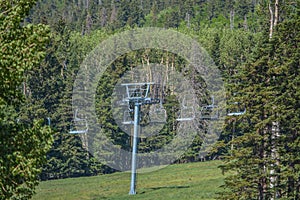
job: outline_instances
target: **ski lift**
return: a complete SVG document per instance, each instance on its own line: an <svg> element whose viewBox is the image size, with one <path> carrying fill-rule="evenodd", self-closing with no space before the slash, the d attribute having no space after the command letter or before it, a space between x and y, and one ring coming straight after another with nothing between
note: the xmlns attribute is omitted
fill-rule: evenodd
<svg viewBox="0 0 300 200"><path fill-rule="evenodd" d="M180 112L180 117L175 120L179 121L190 121L194 119L195 119L195 111L193 107L185 107L181 109Z"/></svg>
<svg viewBox="0 0 300 200"><path fill-rule="evenodd" d="M208 105L202 106L201 110L201 114L200 119L207 120L217 120L219 118L219 114L217 109L218 107L218 106L214 104L214 98L212 95L211 100L212 98L212 104Z"/></svg>
<svg viewBox="0 0 300 200"><path fill-rule="evenodd" d="M161 101L159 106L158 108L155 104L152 109L151 107L149 113L150 117L150 122L153 123L165 123L167 118L167 113L165 109L163 107Z"/></svg>
<svg viewBox="0 0 300 200"><path fill-rule="evenodd" d="M118 95L118 97L115 103L117 104L115 105L124 106L128 105L128 103L127 103L125 98L124 95Z"/></svg>
<svg viewBox="0 0 300 200"><path fill-rule="evenodd" d="M228 110L227 115L230 116L237 116L242 115L246 113L246 109L245 105L243 105L239 102L234 102L234 104L233 102Z"/></svg>
<svg viewBox="0 0 300 200"><path fill-rule="evenodd" d="M122 124L127 125L134 124L133 117L133 110L129 109L130 110L125 110L123 116L123 120Z"/></svg>
<svg viewBox="0 0 300 200"><path fill-rule="evenodd" d="M148 83L129 83L121 84L121 85L126 87L127 98L124 99L124 101L130 101L141 100L145 100L147 98L152 99L148 97L148 94L150 89L150 85L151 85L155 84L151 82Z"/></svg>
<svg viewBox="0 0 300 200"><path fill-rule="evenodd" d="M74 119L72 121L72 125L69 132L71 134L84 134L88 132L88 124L86 119L84 119L77 117L77 114L78 110L75 111Z"/></svg>
<svg viewBox="0 0 300 200"><path fill-rule="evenodd" d="M195 112L194 105L194 101L193 97L192 99L187 99L187 96L185 96L183 100L181 109L180 110L180 117L175 120L180 121L190 121L195 119Z"/></svg>

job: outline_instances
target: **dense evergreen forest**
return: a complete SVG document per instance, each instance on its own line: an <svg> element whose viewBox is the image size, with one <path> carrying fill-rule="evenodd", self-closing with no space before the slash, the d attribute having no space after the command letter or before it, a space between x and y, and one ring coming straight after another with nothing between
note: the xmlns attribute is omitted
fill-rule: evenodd
<svg viewBox="0 0 300 200"><path fill-rule="evenodd" d="M208 152L200 146L204 144L202 132L206 130L205 121L199 121L199 131L189 148L175 163L221 159L225 162L220 168L227 176L224 186L224 192L219 194L219 199L300 199L300 73L300 0L188 0L184 1L166 0L147 1L143 0L39 0L11 0L0 3L0 45L2 49L0 53L0 114L1 118L0 143L0 199L18 198L25 199L32 195L38 180L44 180L97 175L116 171L89 153L85 135L74 135L68 134L73 124L72 96L73 86L79 67L91 50L101 42L113 35L128 30L147 27L158 27L174 30L193 38L206 50L220 71L225 84L227 111L235 108L238 102L238 113L242 110L247 111L242 115L226 116L225 123L219 136L210 135L219 141ZM136 66L147 66L151 63L159 63L169 67L171 71L180 71L193 80L192 86L196 91L201 105L207 105L212 103L204 82L192 69L183 71L188 64L182 57L173 53L155 49L144 49L128 53L117 58L106 70L97 87L96 110L101 129L112 141L122 149L131 151L131 137L122 131L113 118L115 110L110 107L114 87L121 77ZM159 149L172 140L176 134L176 114L179 104L172 88L166 88L159 94L164 96L164 104L168 117L158 135L139 139L139 152L149 152Z"/></svg>

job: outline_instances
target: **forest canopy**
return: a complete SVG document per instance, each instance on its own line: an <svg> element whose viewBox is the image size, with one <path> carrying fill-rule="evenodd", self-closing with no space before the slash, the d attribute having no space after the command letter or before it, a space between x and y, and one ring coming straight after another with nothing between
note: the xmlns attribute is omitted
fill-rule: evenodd
<svg viewBox="0 0 300 200"><path fill-rule="evenodd" d="M189 65L189 61L177 54L165 50L146 48L132 51L117 57L106 69L98 83L95 98L97 121L101 126L101 134L106 135L107 140L98 139L99 145L106 145L111 142L122 150L131 151L132 143L128 128L121 127L115 118L122 120L125 113L112 105L115 86L125 77L136 76L132 72L141 66L145 69L142 74L154 81L164 83L171 79L175 72L181 73L191 81L191 88L196 91L191 101L197 99L198 104L191 104L192 113L201 113L192 117L196 132L193 142L175 163L193 162L217 159L224 160L219 168L229 176L225 179L224 192L219 193L219 199L299 199L300 183L299 126L300 110L299 73L300 1L260 0L188 0L183 2L171 0L157 0L153 1L137 0L130 1L92 0L42 0L38 1L28 0L0 2L0 42L2 50L0 54L0 94L1 138L0 145L1 195L5 198L27 198L32 195L38 180L44 180L94 175L116 172L106 161L97 160L97 156L88 150L91 145L88 134L94 134L91 128L85 134L69 134L77 118L89 120L89 114L72 108L73 87L81 66L91 51L104 41L126 31L149 27L157 27L178 32L194 40L203 47L221 73L224 82L226 95L225 102L215 102L203 78ZM163 125L150 126L149 131L158 132L150 137L139 137L139 152L149 153L161 148L173 141L177 135L187 129L179 125L178 118L181 107L180 96L171 84L155 88L157 96L164 100L157 107L145 106L141 122L143 126L149 125L149 113L158 110L166 117ZM214 134L208 134L210 120L214 119L217 106L225 110L223 127L213 130ZM152 63L158 63L167 69L161 77L150 67ZM216 106L202 117L203 109L210 105ZM212 148L202 148L206 145L214 144ZM125 111L132 110L129 104ZM111 152L102 152L111 157ZM131 111L129 118L133 116Z"/></svg>

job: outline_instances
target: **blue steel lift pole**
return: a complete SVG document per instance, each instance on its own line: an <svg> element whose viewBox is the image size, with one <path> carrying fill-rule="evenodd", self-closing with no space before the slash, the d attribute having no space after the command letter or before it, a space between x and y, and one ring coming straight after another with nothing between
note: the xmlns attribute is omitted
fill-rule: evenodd
<svg viewBox="0 0 300 200"><path fill-rule="evenodd" d="M129 105L131 104L129 103L134 103L134 130L133 139L131 171L131 184L130 188L129 195L135 195L136 193L136 181L137 169L136 171L137 165L137 159L138 141L139 129L140 117L140 113L141 105L150 104L156 104L160 103L160 100L156 98L152 98L147 95L149 95L150 85L154 85L154 82L149 82L145 83L130 83L120 84L126 87L127 98L125 100L128 104ZM132 124L132 121L128 123L127 122L124 124Z"/></svg>
<svg viewBox="0 0 300 200"><path fill-rule="evenodd" d="M139 102L135 102L134 117L134 129L133 142L132 159L132 163L131 180L131 185L129 194L132 195L136 194L136 167L137 161L136 163L137 145L138 138L139 126L139 116L140 104Z"/></svg>

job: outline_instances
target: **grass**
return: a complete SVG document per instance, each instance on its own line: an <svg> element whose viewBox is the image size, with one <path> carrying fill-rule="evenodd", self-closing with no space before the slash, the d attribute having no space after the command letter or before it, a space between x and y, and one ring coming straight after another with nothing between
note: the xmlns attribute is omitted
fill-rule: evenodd
<svg viewBox="0 0 300 200"><path fill-rule="evenodd" d="M92 177L73 178L41 182L36 191L38 193L32 198L35 200L100 200L106 199L115 200L133 200L137 199L150 200L173 200L178 199L182 200L186 199L190 200L203 199L207 200L216 198L215 192L222 190L218 187L223 184L224 178L217 166L222 163L219 161L212 161L208 162L204 162L175 165L171 165L165 168L147 173L139 173L137 177L137 195L128 195L130 184L130 173L123 172Z"/></svg>

